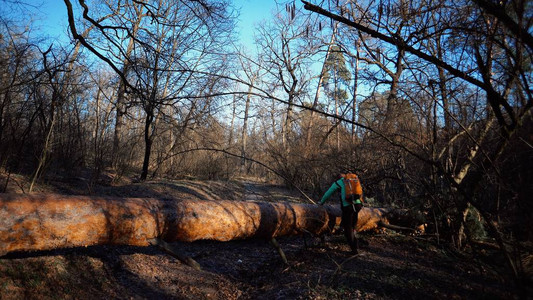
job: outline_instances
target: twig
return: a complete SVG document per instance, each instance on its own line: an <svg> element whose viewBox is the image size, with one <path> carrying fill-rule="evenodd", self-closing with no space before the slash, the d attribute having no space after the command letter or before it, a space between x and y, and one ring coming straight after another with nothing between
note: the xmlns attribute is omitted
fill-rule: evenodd
<svg viewBox="0 0 533 300"><path fill-rule="evenodd" d="M379 221L378 224L378 226L394 230L407 231L416 232L416 229L394 225L385 223L381 221Z"/></svg>
<svg viewBox="0 0 533 300"><path fill-rule="evenodd" d="M279 254L281 258L285 265L290 266L284 253L279 244L275 238L272 238L270 241L273 246L275 247Z"/></svg>
<svg viewBox="0 0 533 300"><path fill-rule="evenodd" d="M197 270L201 270L201 268L200 264L190 257L179 254L177 250L175 249L169 244L162 240L158 238L156 238L149 240L150 244L157 247L165 252L181 261L183 263Z"/></svg>
<svg viewBox="0 0 533 300"><path fill-rule="evenodd" d="M333 274L329 284L330 286L333 282L333 281L338 273L342 271L342 266L349 261L360 255L356 254L355 254L344 260L344 261L339 264L335 261L336 260L330 259L338 266Z"/></svg>

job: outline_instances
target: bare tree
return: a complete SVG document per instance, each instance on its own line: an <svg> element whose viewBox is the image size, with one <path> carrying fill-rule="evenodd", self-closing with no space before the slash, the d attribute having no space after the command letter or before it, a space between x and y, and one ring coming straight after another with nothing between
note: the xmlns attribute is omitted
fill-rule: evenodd
<svg viewBox="0 0 533 300"><path fill-rule="evenodd" d="M531 84L530 65L533 55L530 32L531 22L527 21L526 1L512 1L495 4L485 1L454 1L420 2L410 1L379 1L375 7L356 6L358 13L346 17L342 9L331 11L304 1L305 8L358 30L360 34L385 49L395 49L398 54L391 84L391 93L404 85L402 97L413 105L429 134L421 139L409 141L409 135L404 134L398 139L383 138L394 147L406 152L433 170L434 187L441 186L439 197L453 203L454 211L452 229L455 233L451 237L459 247L465 221L471 205L481 213L491 234L497 239L513 273L518 277L518 270L506 247L500 226L493 221L492 213L495 197L487 194L479 195L480 190L488 188L483 180L493 175L503 183L499 161L509 145L521 139L522 125L530 123L533 99L530 89ZM402 74L410 73L404 82L394 82L400 69ZM398 24L391 16L400 16ZM377 55L366 48L369 56Z"/></svg>
<svg viewBox="0 0 533 300"><path fill-rule="evenodd" d="M241 157L247 157L247 151L248 135L251 111L251 106L253 87L260 85L260 81L262 76L265 71L261 70L261 66L257 64L257 59L247 57L244 53L244 51L240 51L241 52L239 55L240 67L239 71L242 72L244 78L243 79L248 85L246 94L242 129L241 142ZM242 166L244 169L246 161L244 159L240 161ZM241 74L237 74L238 77Z"/></svg>
<svg viewBox="0 0 533 300"><path fill-rule="evenodd" d="M118 3L116 7L112 5L105 9L113 11L123 11L121 18L98 21L96 15L104 13L88 6L83 0L78 1L83 10L83 20L97 29L94 42L78 34L71 2L66 0L70 28L74 38L99 58L105 62L119 75L120 79L117 108L117 134L115 145L119 139L123 109L122 101L126 91L133 95L130 105L140 104L145 113L144 132L145 147L141 179L146 179L150 162L150 155L161 105L176 105L182 99L199 96L193 91L200 86L204 76L216 68L209 67L214 64L214 56L223 52L216 53L215 49L224 47L223 43L230 37L232 21L228 16L232 12L224 1L182 1L180 6L166 1L159 1L153 4L130 2ZM95 43L102 39L104 43Z"/></svg>
<svg viewBox="0 0 533 300"><path fill-rule="evenodd" d="M294 108L294 104L298 99L302 102L304 96L309 86L311 78L309 70L311 57L314 53L316 46L311 40L307 39L308 26L310 21L305 19L301 14L293 11L294 7L287 13L278 12L273 23L266 24L259 29L257 43L261 50L260 56L263 62L262 66L267 72L265 80L277 96L285 98L287 106L283 115L283 120L281 128L281 143L285 152L290 152L289 144L291 139L292 126L294 117L293 112Z"/></svg>

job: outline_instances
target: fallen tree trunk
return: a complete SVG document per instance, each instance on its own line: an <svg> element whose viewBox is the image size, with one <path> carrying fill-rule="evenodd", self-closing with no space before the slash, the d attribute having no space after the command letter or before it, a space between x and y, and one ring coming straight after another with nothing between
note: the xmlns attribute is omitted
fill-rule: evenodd
<svg viewBox="0 0 533 300"><path fill-rule="evenodd" d="M178 241L212 240L225 241L258 237L270 239L279 236L309 232L313 234L319 234L329 231L340 222L340 209L336 207L323 207L309 204L190 200L173 201L148 198L120 198L58 195L52 194L0 194L0 256L13 251L28 251L107 244L120 245L148 246L153 238L159 238L167 242ZM360 214L357 230L362 231L378 228L380 222L389 223L386 216L389 210L374 208L363 208Z"/></svg>

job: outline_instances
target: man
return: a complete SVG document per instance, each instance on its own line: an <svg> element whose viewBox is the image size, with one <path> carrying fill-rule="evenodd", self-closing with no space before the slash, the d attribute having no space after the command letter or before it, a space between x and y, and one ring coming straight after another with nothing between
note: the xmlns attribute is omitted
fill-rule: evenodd
<svg viewBox="0 0 533 300"><path fill-rule="evenodd" d="M341 204L342 216L341 225L343 228L345 236L353 254L358 254L358 241L355 235L355 229L358 219L358 214L363 206L363 201L362 188L359 179L355 173L340 174L341 178L335 181L323 196L319 205L323 205L331 196L334 192L340 189L341 193Z"/></svg>

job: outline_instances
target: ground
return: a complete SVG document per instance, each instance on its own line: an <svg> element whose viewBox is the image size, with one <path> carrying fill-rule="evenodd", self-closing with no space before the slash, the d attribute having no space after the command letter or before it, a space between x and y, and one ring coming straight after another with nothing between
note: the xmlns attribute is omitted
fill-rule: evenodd
<svg viewBox="0 0 533 300"><path fill-rule="evenodd" d="M324 243L318 237L304 236L285 237L277 239L288 259L289 266L285 265L270 241L254 240L223 242L203 241L191 243L172 243L173 248L198 262L202 269L196 270L156 247L99 246L28 253L16 253L0 258L0 299L262 299L469 299L473 298L494 299L518 299L512 284L505 281L504 269L487 262L489 252L456 252L430 238L421 236L407 236L390 231L362 235L368 243L357 256L351 255L342 235L327 235ZM123 182L117 185L100 185L89 188L82 179L70 180L57 180L38 187L40 192L56 192L68 194L85 194L184 199L228 199L250 201L302 201L297 194L280 186L245 180L221 182L187 180L177 181L158 181L141 183Z"/></svg>

